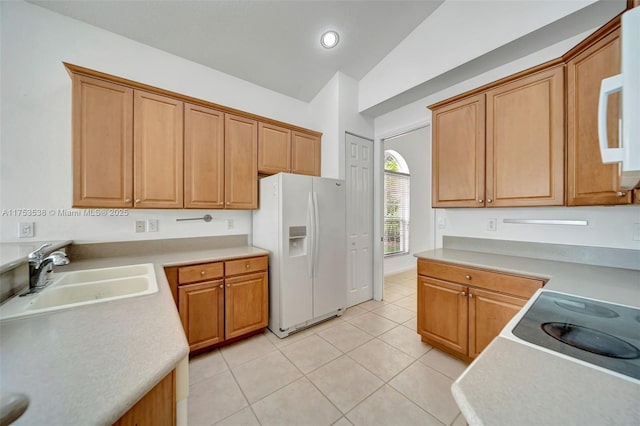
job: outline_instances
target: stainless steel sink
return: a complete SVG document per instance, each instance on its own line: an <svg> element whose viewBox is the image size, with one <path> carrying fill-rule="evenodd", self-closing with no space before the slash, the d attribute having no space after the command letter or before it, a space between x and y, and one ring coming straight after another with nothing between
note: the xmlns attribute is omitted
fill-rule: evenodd
<svg viewBox="0 0 640 426"><path fill-rule="evenodd" d="M0 320L21 317L46 312L76 307L157 293L158 289L155 273L152 263L118 267L85 270L62 273L54 273L51 284L38 293L22 297L16 296L3 303L0 307Z"/></svg>

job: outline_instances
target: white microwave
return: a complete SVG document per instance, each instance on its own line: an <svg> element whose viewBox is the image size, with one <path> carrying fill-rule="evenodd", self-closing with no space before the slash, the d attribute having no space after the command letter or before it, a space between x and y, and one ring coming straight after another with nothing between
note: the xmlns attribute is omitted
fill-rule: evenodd
<svg viewBox="0 0 640 426"><path fill-rule="evenodd" d="M601 84L598 113L598 133L602 163L621 163L622 188L634 188L640 181L640 6L625 12L622 16L622 73L603 80ZM617 148L608 148L606 120L608 95L621 90L622 106L620 140Z"/></svg>

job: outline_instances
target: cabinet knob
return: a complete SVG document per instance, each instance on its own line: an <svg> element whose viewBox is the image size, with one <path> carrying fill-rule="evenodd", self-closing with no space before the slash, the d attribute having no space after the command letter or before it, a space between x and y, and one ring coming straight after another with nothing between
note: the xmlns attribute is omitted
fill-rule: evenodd
<svg viewBox="0 0 640 426"><path fill-rule="evenodd" d="M231 286L231 284L227 284L227 288L230 288Z"/></svg>
<svg viewBox="0 0 640 426"><path fill-rule="evenodd" d="M482 203L485 201L482 199L478 199L478 203Z"/></svg>
<svg viewBox="0 0 640 426"><path fill-rule="evenodd" d="M492 203L493 200L491 199L487 199L488 204L489 203Z"/></svg>
<svg viewBox="0 0 640 426"><path fill-rule="evenodd" d="M466 296L466 292L462 291L461 294L461 296Z"/></svg>
<svg viewBox="0 0 640 426"><path fill-rule="evenodd" d="M245 266L246 269L249 269L250 267L250 263L246 263Z"/></svg>
<svg viewBox="0 0 640 426"><path fill-rule="evenodd" d="M221 289L225 286L221 284L219 287L220 287Z"/></svg>
<svg viewBox="0 0 640 426"><path fill-rule="evenodd" d="M220 201L219 204L222 205L225 203L222 201Z"/></svg>
<svg viewBox="0 0 640 426"><path fill-rule="evenodd" d="M232 203L228 201L227 200L226 204L229 205Z"/></svg>
<svg viewBox="0 0 640 426"><path fill-rule="evenodd" d="M130 203L131 202L131 198L126 198L125 201L126 203Z"/></svg>
<svg viewBox="0 0 640 426"><path fill-rule="evenodd" d="M469 298L473 298L474 297L472 293L469 293L468 296Z"/></svg>
<svg viewBox="0 0 640 426"><path fill-rule="evenodd" d="M204 270L200 272L201 276L204 276L206 273Z"/></svg>
<svg viewBox="0 0 640 426"><path fill-rule="evenodd" d="M140 203L141 200L140 199L136 199L135 202L136 203Z"/></svg>
<svg viewBox="0 0 640 426"><path fill-rule="evenodd" d="M624 197L626 194L626 192L619 191L614 194L618 197Z"/></svg>
<svg viewBox="0 0 640 426"><path fill-rule="evenodd" d="M465 274L465 279L470 280L471 280L471 276L467 274L466 276Z"/></svg>

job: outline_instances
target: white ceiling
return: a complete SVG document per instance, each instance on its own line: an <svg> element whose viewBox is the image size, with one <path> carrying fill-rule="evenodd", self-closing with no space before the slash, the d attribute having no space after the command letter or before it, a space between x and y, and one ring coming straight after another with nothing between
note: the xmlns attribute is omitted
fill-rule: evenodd
<svg viewBox="0 0 640 426"><path fill-rule="evenodd" d="M29 0L29 2L212 68L275 91L305 101L310 101L338 70L359 80L441 4L442 0L400 1L215 1L211 0L193 1L161 0L151 1L58 0L54 1ZM329 29L336 29L340 34L340 44L332 50L326 50L319 45L320 34Z"/></svg>

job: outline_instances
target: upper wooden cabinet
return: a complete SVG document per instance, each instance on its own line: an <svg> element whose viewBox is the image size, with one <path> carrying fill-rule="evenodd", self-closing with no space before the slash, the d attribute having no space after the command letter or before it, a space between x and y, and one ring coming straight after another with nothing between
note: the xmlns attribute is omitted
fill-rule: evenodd
<svg viewBox="0 0 640 426"><path fill-rule="evenodd" d="M316 176L320 176L321 172L321 140L319 135L303 133L295 130L292 134L292 145L291 154L292 162L291 169L292 173Z"/></svg>
<svg viewBox="0 0 640 426"><path fill-rule="evenodd" d="M286 172L316 176L320 176L321 139L319 135L293 131L287 128L260 122L259 126L258 147L258 171L262 174L274 174L280 172Z"/></svg>
<svg viewBox="0 0 640 426"><path fill-rule="evenodd" d="M225 164L224 151L224 113L210 108L185 103L184 175L184 208L224 208L224 168Z"/></svg>
<svg viewBox="0 0 640 426"><path fill-rule="evenodd" d="M485 95L481 94L460 100L444 106L433 111L433 141L432 148L433 168L432 177L433 207L474 207L484 205L485 181Z"/></svg>
<svg viewBox="0 0 640 426"><path fill-rule="evenodd" d="M486 183L485 198L487 207L535 206L558 206L564 204L564 83L563 66L559 65L554 67L494 88L486 92Z"/></svg>
<svg viewBox="0 0 640 426"><path fill-rule="evenodd" d="M273 174L281 172L291 172L291 130L286 128L265 123L260 122L258 126L258 172L265 174Z"/></svg>
<svg viewBox="0 0 640 426"><path fill-rule="evenodd" d="M556 65L467 97L435 106L433 110L433 207L490 207L560 205L564 203L564 147L563 65Z"/></svg>
<svg viewBox="0 0 640 426"><path fill-rule="evenodd" d="M76 75L73 79L72 121L73 135L73 207L133 207L133 89L83 75Z"/></svg>
<svg viewBox="0 0 640 426"><path fill-rule="evenodd" d="M225 207L232 209L256 209L258 205L257 132L258 125L257 121L226 113L225 118Z"/></svg>
<svg viewBox="0 0 640 426"><path fill-rule="evenodd" d="M262 173L289 172L320 175L320 133L190 97L82 67L65 63L73 84L72 108L73 136L73 207L145 208L258 209L258 164Z"/></svg>
<svg viewBox="0 0 640 426"><path fill-rule="evenodd" d="M591 37L574 52L570 52L571 56L567 64L567 206L628 204L632 202L632 191L620 191L620 169L618 164L602 164L598 139L597 121L600 84L603 79L620 73L621 58L620 27L618 23ZM608 139L611 147L617 147L619 138L618 121L620 114L620 93L615 93L609 97L608 118Z"/></svg>
<svg viewBox="0 0 640 426"><path fill-rule="evenodd" d="M135 207L142 208L182 208L183 201L183 102L167 97L136 90L134 94L134 167Z"/></svg>

